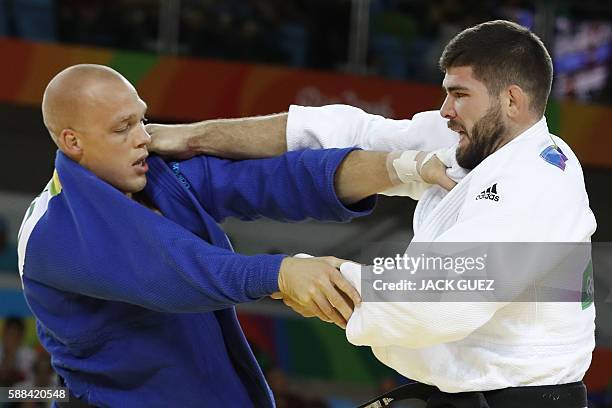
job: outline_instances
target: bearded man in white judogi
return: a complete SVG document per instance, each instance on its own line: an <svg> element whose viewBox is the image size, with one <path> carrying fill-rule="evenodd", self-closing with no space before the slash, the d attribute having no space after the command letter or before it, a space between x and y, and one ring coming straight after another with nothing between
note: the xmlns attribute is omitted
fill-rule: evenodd
<svg viewBox="0 0 612 408"><path fill-rule="evenodd" d="M414 179L412 187L389 193L409 195L419 201L414 217L414 242L589 242L597 226L590 208L580 163L568 145L560 138L549 133L544 113L552 81L551 58L539 39L525 28L505 21L482 23L457 35L445 48L439 64L446 74L443 83L447 96L440 110L416 114L412 120L391 120L345 105L310 107L291 106L288 115L238 121L230 125L222 136L239 148L226 146L226 152L238 151L243 156L262 156L262 145L273 155L285 149L278 141L279 134L286 137L286 150L355 146L370 150L398 151L415 150L415 155L403 154L391 163L401 176ZM447 393L495 390L526 386L559 385L580 382L589 366L594 343L594 307L588 295L579 302L363 302L356 307L346 329L346 337L352 344L370 346L378 359L411 379L435 386ZM458 183L450 192L439 186L429 186L419 178L419 169L431 156L416 155L416 151L431 151L448 166L447 174ZM183 129L153 127L151 129L154 146ZM360 267L347 263L340 269L356 288L360 288ZM241 126L248 131L253 147L226 136ZM584 264L584 279L580 282L589 282L591 269ZM299 312L305 315L317 314L292 305ZM198 136L211 141L211 135L201 132ZM536 402L523 406L545 406ZM580 405L558 405L575 408Z"/></svg>

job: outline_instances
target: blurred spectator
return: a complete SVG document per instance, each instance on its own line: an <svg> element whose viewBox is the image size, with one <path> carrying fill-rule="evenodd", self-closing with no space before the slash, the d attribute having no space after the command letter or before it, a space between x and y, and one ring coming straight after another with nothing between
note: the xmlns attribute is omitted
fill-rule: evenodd
<svg viewBox="0 0 612 408"><path fill-rule="evenodd" d="M0 386L12 386L28 379L28 372L32 366L33 354L32 350L24 345L25 331L25 324L23 319L18 317L6 317L2 333L2 343L0 346Z"/></svg>
<svg viewBox="0 0 612 408"><path fill-rule="evenodd" d="M52 368L49 354L43 348L39 346L31 368L30 379L16 384L14 387L30 389L34 387L55 387L59 386L58 378ZM48 408L53 405L48 401L24 401L24 402L8 404L6 408Z"/></svg>
<svg viewBox="0 0 612 408"><path fill-rule="evenodd" d="M287 378L284 372L279 367L273 367L266 372L266 377L274 396L277 408L308 408L308 401L300 396L290 391Z"/></svg>
<svg viewBox="0 0 612 408"><path fill-rule="evenodd" d="M303 11L308 17L307 26L307 30L310 34L310 42L314 45L308 48L308 67L320 69L336 69L346 64L348 57L351 5L351 1L341 0L325 1L318 0L304 2Z"/></svg>
<svg viewBox="0 0 612 408"><path fill-rule="evenodd" d="M612 23L603 21L571 19L567 17L559 16L556 20L556 31L554 41L554 59L556 78L553 94L559 99L574 99L584 101L605 101L607 90L610 73L610 64L612 60Z"/></svg>
<svg viewBox="0 0 612 408"><path fill-rule="evenodd" d="M270 63L281 63L300 66L306 63L307 36L304 26L304 12L299 1L287 1L273 0L268 2L236 0L223 2L190 0L181 2L181 20L180 49L191 55L236 60Z"/></svg>
<svg viewBox="0 0 612 408"><path fill-rule="evenodd" d="M8 225L5 219L0 215L0 272L8 272L13 273L17 272L18 268L17 248L12 244L10 243Z"/></svg>
<svg viewBox="0 0 612 408"><path fill-rule="evenodd" d="M10 30L9 26L8 5L6 1L0 1L0 37L9 35L11 30Z"/></svg>
<svg viewBox="0 0 612 408"><path fill-rule="evenodd" d="M87 1L73 0L57 0L58 37L63 42L87 44L99 46L146 51L156 51L159 10L159 0L120 0L116 1L92 0Z"/></svg>
<svg viewBox="0 0 612 408"><path fill-rule="evenodd" d="M607 66L607 74L606 81L604 86L595 96L594 100L596 103L609 105L612 104L612 58L609 58ZM612 45L610 47L612 50Z"/></svg>
<svg viewBox="0 0 612 408"><path fill-rule="evenodd" d="M32 40L43 41L54 41L56 37L55 3L54 0L18 0L13 2L13 8L15 20L15 28L18 36Z"/></svg>
<svg viewBox="0 0 612 408"><path fill-rule="evenodd" d="M180 0L177 18L179 26L178 53L182 55L249 62L281 64L298 67L332 70L342 70L349 66L348 61L352 0L224 0ZM501 18L512 20L533 29L538 16L536 0L442 0L435 2L420 0L370 0L369 37L365 72L392 78L438 84L442 76L437 65L442 48L461 29L488 20ZM0 0L0 34L39 40L86 44L121 49L158 52L161 0L87 0ZM572 15L572 9L581 10L580 2L572 1L564 8L557 7L554 54L556 74L555 96L606 103L610 98L608 61L612 58L609 21L589 22ZM591 18L602 18L590 10Z"/></svg>
<svg viewBox="0 0 612 408"><path fill-rule="evenodd" d="M5 0L0 2L0 35L16 36L22 38L38 41L52 41L56 40L55 0L19 0L7 1Z"/></svg>
<svg viewBox="0 0 612 408"><path fill-rule="evenodd" d="M380 0L371 4L370 57L371 70L385 76L397 79L405 78L408 74L408 63L412 52L411 48L415 40L417 28L414 18L415 14L410 12L400 12L391 4Z"/></svg>
<svg viewBox="0 0 612 408"><path fill-rule="evenodd" d="M310 37L306 27L306 17L304 11L301 7L297 7L296 2L285 2L279 3L285 10L279 15L274 16L277 27L277 33L272 35L277 38L279 48L285 57L285 61L289 65L298 67L307 65L307 57L310 44Z"/></svg>
<svg viewBox="0 0 612 408"><path fill-rule="evenodd" d="M327 404L323 401L317 398L309 399L291 391L287 377L283 371L278 367L273 367L266 371L266 378L274 395L277 408L326 408Z"/></svg>
<svg viewBox="0 0 612 408"><path fill-rule="evenodd" d="M30 378L23 382L17 384L17 386L30 387L50 387L58 385L58 379L51 365L51 358L48 352L43 347L39 346L35 354L34 360L32 364Z"/></svg>

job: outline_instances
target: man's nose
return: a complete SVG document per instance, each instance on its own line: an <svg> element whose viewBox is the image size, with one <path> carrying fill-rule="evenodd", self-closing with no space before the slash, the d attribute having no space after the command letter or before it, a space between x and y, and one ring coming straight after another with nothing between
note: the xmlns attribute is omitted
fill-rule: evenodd
<svg viewBox="0 0 612 408"><path fill-rule="evenodd" d="M440 112L441 116L447 119L452 119L456 117L456 113L453 106L453 102L451 96L447 95L440 110Z"/></svg>
<svg viewBox="0 0 612 408"><path fill-rule="evenodd" d="M138 132L136 141L137 145L137 147L142 147L146 146L151 143L151 138L147 131L146 130L144 125L141 125Z"/></svg>

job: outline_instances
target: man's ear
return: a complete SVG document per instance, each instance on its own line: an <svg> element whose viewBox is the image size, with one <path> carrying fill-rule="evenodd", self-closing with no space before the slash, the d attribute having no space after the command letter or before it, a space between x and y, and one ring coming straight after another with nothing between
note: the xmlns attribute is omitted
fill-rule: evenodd
<svg viewBox="0 0 612 408"><path fill-rule="evenodd" d="M83 152L80 137L73 129L67 128L62 130L59 134L57 138L58 145L60 148L60 150L72 159L78 162L82 156Z"/></svg>
<svg viewBox="0 0 612 408"><path fill-rule="evenodd" d="M506 113L510 118L515 119L519 117L524 115L527 111L529 102L527 94L517 85L510 85L506 90L503 97L503 105L506 111Z"/></svg>

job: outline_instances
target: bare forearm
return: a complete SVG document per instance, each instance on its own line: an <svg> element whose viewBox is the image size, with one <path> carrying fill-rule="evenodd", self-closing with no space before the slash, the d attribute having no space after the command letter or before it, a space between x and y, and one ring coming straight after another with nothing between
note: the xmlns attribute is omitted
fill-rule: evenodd
<svg viewBox="0 0 612 408"><path fill-rule="evenodd" d="M208 120L196 123L172 125L149 124L145 127L151 138L149 150L163 156L178 159L186 159L203 154L235 159L245 159L269 157L280 155L287 151L286 135L287 113L282 113L273 115L245 118Z"/></svg>
<svg viewBox="0 0 612 408"><path fill-rule="evenodd" d="M286 137L287 113L279 114L248 118L211 120L193 124L192 135L189 142L190 148L202 154L216 155L229 158L239 159L269 157L279 155L287 151Z"/></svg>
<svg viewBox="0 0 612 408"><path fill-rule="evenodd" d="M335 180L335 185L336 193L341 201L345 204L350 205L372 195L391 188L393 185L388 173L386 163L388 152L383 152L361 151L357 150L349 153L336 172Z"/></svg>

